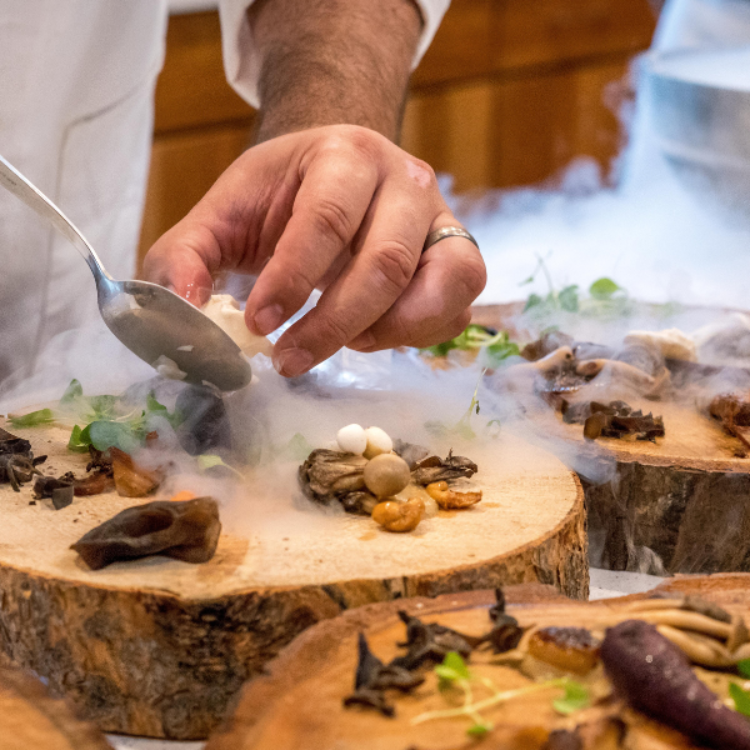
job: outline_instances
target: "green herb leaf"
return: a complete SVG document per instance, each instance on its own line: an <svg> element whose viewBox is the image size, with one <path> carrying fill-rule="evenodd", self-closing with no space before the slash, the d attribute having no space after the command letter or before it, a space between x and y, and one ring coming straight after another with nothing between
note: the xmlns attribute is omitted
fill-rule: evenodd
<svg viewBox="0 0 750 750"><path fill-rule="evenodd" d="M45 408L17 417L11 416L9 420L12 426L21 428L30 427L53 423L55 420L55 416L51 409Z"/></svg>
<svg viewBox="0 0 750 750"><path fill-rule="evenodd" d="M736 666L741 676L750 679L750 658L738 661Z"/></svg>
<svg viewBox="0 0 750 750"><path fill-rule="evenodd" d="M478 723L473 725L467 729L467 734L471 736L483 736L494 728L494 724L487 722Z"/></svg>
<svg viewBox="0 0 750 750"><path fill-rule="evenodd" d="M542 304L544 300L539 294L531 293L527 299L523 312L527 311Z"/></svg>
<svg viewBox="0 0 750 750"><path fill-rule="evenodd" d="M612 298L618 291L622 291L621 287L611 279L606 277L603 277L593 282L589 288L589 293L592 298L599 300L607 300Z"/></svg>
<svg viewBox="0 0 750 750"><path fill-rule="evenodd" d="M280 453L283 457L295 460L304 461L314 448L301 433L296 433L283 448L281 448Z"/></svg>
<svg viewBox="0 0 750 750"><path fill-rule="evenodd" d="M88 452L89 445L91 444L90 433L87 427L84 431L80 426L75 425L73 429L67 446L70 451L82 453Z"/></svg>
<svg viewBox="0 0 750 750"><path fill-rule="evenodd" d="M111 447L116 447L131 455L142 446L142 436L135 431L132 426L126 423L99 420L91 423L82 433L88 432L91 444L98 450L104 451Z"/></svg>
<svg viewBox="0 0 750 750"><path fill-rule="evenodd" d="M87 398L90 407L92 411L90 416L92 421L111 419L117 417L116 409L118 397L111 395L100 395Z"/></svg>
<svg viewBox="0 0 750 750"><path fill-rule="evenodd" d="M583 685L573 680L566 680L564 685L565 695L553 701L553 707L559 714L568 715L576 711L587 707L590 702L589 690Z"/></svg>
<svg viewBox="0 0 750 750"><path fill-rule="evenodd" d="M450 682L458 680L470 680L470 673L464 660L459 653L451 651L447 653L442 663L436 666L434 670L438 677L442 680Z"/></svg>
<svg viewBox="0 0 750 750"><path fill-rule="evenodd" d="M72 403L77 399L83 397L83 391L81 383L76 379L72 379L60 400L61 405L66 405Z"/></svg>
<svg viewBox="0 0 750 750"><path fill-rule="evenodd" d="M561 308L566 311L571 312L577 312L579 306L578 289L578 285L569 285L561 290L558 295L558 301Z"/></svg>
<svg viewBox="0 0 750 750"><path fill-rule="evenodd" d="M744 715L750 717L750 693L746 692L738 683L730 683L729 688L729 693L735 705L735 710Z"/></svg>
<svg viewBox="0 0 750 750"><path fill-rule="evenodd" d="M199 468L203 471L205 471L215 467L223 467L235 474L240 478L244 479L243 475L233 467L227 464L220 456L213 454L205 454L197 456L197 463Z"/></svg>

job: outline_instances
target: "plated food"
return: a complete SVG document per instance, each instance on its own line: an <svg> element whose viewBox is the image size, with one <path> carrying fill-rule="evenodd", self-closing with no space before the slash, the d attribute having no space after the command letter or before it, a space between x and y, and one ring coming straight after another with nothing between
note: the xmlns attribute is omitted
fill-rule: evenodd
<svg viewBox="0 0 750 750"><path fill-rule="evenodd" d="M488 592L447 596L434 601L414 600L368 608L319 625L299 638L270 665L269 675L248 683L232 719L209 741L208 750L252 750L324 747L405 750L453 750L457 748L502 748L506 750L589 750L684 750L695 748L744 748L750 746L750 720L747 716L749 643L745 620L750 609L747 576L681 578L652 595L584 604L563 601L548 590L530 587L506 590L507 601Z"/></svg>

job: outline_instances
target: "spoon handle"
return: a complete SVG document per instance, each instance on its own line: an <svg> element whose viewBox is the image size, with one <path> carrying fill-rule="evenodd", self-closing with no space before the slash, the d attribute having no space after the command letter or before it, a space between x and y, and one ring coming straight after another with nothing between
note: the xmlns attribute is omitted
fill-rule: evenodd
<svg viewBox="0 0 750 750"><path fill-rule="evenodd" d="M73 244L87 262L97 282L102 277L113 280L103 267L99 258L82 234L60 209L17 170L0 155L0 185L16 196L49 223Z"/></svg>

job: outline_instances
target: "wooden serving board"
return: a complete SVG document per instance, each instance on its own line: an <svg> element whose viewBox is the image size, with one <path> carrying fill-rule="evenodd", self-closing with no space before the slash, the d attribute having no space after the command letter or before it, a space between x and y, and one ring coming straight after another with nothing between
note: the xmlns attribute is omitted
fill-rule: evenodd
<svg viewBox="0 0 750 750"><path fill-rule="evenodd" d="M396 612L401 609L427 622L436 622L469 635L481 635L489 629L488 607L496 602L493 591L446 595L433 599L413 599L364 607L320 624L304 633L269 665L267 674L246 684L237 706L225 725L210 738L205 750L316 750L321 747L342 750L381 750L483 748L509 750L539 748L541 744L533 728L545 725L546 713L553 713L549 695L530 696L514 703L510 701L486 713L497 729L483 741L466 737L467 718L446 718L413 726L409 720L426 711L447 706L426 684L425 696L420 701L419 688L411 695L393 698L397 716L391 720L370 709L344 708L341 699L352 692L357 660L357 640L360 632L366 635L371 651L385 663L403 651L395 645L404 637L404 626ZM587 603L567 600L552 588L534 584L505 588L508 611L521 625L595 627L623 619L622 604L646 598L646 594ZM750 576L741 573L708 577L677 576L656 591L699 595L747 618L750 613ZM656 750L694 748L680 735L643 717L644 728L657 740L647 746ZM513 672L506 670L501 688L513 689ZM479 657L475 653L471 663L476 670Z"/></svg>
<svg viewBox="0 0 750 750"><path fill-rule="evenodd" d="M535 414L533 419L548 448L569 462L571 445L584 471L588 460L595 461L598 457L613 464L606 482L595 484L582 479L588 508L592 564L611 569L656 573L706 573L750 570L750 459L735 455L745 450L739 440L728 435L717 421L700 412L689 397L681 402L654 401L636 398L627 400L631 407L663 416L666 435L655 442L602 438L588 442L583 437L583 425L564 425L557 414ZM475 321L500 328L518 326L519 305L511 304L476 309ZM691 311L697 322L705 322L727 311L699 308Z"/></svg>
<svg viewBox="0 0 750 750"><path fill-rule="evenodd" d="M290 522L271 524L262 534L253 532L253 489L243 488L240 499L218 498L225 527L215 556L208 564L194 565L162 557L116 564L91 572L68 546L90 529L126 507L145 502L110 494L76 499L72 505L55 512L47 500L32 504L30 484L17 494L7 485L0 486L0 645L13 661L44 676L52 689L70 698L80 711L106 731L180 739L204 738L214 727L245 680L259 673L273 656L303 630L346 609L374 602L531 581L549 583L572 597L585 598L589 591L583 491L575 476L554 456L505 434L484 454L472 456L479 465L485 499L471 511L444 513L423 522L413 534L399 535L381 531L371 519L343 514L330 518L280 502ZM50 454L43 470L58 475L70 469L82 474L87 457L67 452L68 430L41 427L13 432L29 439L36 454ZM243 516L244 537L226 521ZM290 478L296 476L296 464L289 463Z"/></svg>

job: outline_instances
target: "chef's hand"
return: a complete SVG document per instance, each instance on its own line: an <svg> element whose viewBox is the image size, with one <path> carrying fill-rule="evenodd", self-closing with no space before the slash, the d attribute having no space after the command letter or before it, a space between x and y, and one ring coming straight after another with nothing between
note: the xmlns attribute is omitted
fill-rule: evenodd
<svg viewBox="0 0 750 750"><path fill-rule="evenodd" d="M262 335L272 332L299 310L315 288L324 290L317 306L282 334L274 349L274 365L283 376L298 376L345 346L366 352L402 345L423 347L447 340L461 332L470 320L469 306L485 286L485 268L479 251L467 238L449 237L422 251L428 232L458 223L441 197L432 169L371 129L349 125L334 125L283 135L249 149L231 165L193 210L155 243L147 255L144 269L146 278L174 288L176 292L199 305L210 293L213 275L226 270L259 275L247 301L245 317L249 329Z"/></svg>

